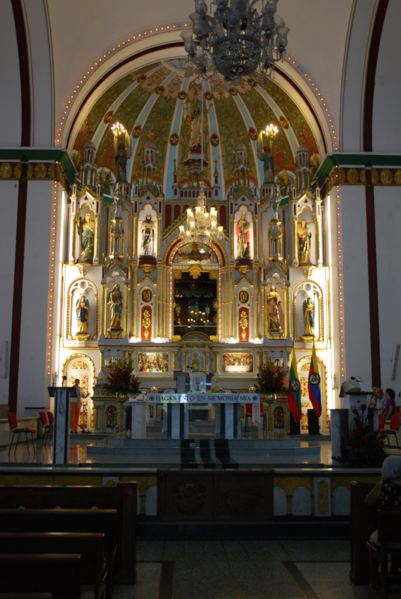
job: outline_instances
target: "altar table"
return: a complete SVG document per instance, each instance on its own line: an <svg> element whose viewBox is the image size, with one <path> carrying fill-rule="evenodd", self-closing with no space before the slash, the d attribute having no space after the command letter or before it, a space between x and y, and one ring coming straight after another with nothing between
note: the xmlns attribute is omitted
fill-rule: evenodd
<svg viewBox="0 0 401 599"><path fill-rule="evenodd" d="M256 404L259 410L260 400L260 394L238 393L239 394L230 393L183 393L169 394L155 393L148 396L148 404L162 404L164 413L163 418L163 434L169 438L188 438L188 430L189 414L188 407L189 404L206 403L214 404L216 409L216 437L229 439L232 438L240 438L241 434L241 415L240 404L245 404L247 403Z"/></svg>

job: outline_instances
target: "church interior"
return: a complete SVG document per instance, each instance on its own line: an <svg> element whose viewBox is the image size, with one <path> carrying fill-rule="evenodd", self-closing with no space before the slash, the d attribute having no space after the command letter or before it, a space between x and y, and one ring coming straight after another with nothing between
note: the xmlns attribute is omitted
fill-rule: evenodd
<svg viewBox="0 0 401 599"><path fill-rule="evenodd" d="M0 551L0 579L25 570L24 582L8 581L0 592L53 592L54 597L217 599L386 597L401 591L396 557L387 577L382 546L371 540L373 509L368 503L373 486L386 477L384 461L400 459L401 382L400 258L401 121L399 117L401 86L397 71L401 6L398 0L234 0L152 0L145 6L126 0L113 5L105 0L3 0L0 27L0 211L0 268L3 284L0 336L0 535L9 548ZM46 584L38 582L40 567L55 572ZM396 536L390 542L401 542L401 513ZM105 555L102 567L93 560L99 552ZM374 576L381 558L380 583Z"/></svg>

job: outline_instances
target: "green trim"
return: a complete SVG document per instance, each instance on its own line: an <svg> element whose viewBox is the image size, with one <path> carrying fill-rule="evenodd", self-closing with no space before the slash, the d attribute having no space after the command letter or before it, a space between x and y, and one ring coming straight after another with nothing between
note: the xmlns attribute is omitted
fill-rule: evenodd
<svg viewBox="0 0 401 599"><path fill-rule="evenodd" d="M320 187L322 187L335 167L353 167L372 168L377 167L381 168L386 167L401 167L401 155L391 154L358 153L352 154L337 152L339 153L328 154L318 170L316 176Z"/></svg>
<svg viewBox="0 0 401 599"><path fill-rule="evenodd" d="M5 148L0 148L0 161L11 161L34 162L38 161L59 162L71 186L74 182L76 173L75 167L67 151L56 148Z"/></svg>
<svg viewBox="0 0 401 599"><path fill-rule="evenodd" d="M103 202L106 204L112 204L113 202L113 197L109 195L105 194L103 194Z"/></svg>

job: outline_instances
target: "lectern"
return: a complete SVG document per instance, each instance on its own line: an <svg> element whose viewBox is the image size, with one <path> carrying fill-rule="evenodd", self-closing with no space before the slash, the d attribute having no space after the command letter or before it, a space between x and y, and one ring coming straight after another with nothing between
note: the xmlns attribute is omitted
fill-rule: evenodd
<svg viewBox="0 0 401 599"><path fill-rule="evenodd" d="M77 395L75 387L48 387L50 397L54 397L54 414L53 437L53 455L52 464L67 464L69 460L70 415L70 401L71 397L76 398Z"/></svg>

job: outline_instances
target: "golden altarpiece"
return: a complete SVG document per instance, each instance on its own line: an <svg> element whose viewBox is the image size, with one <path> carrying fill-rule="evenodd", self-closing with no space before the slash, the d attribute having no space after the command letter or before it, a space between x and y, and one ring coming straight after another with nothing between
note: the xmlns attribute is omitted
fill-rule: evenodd
<svg viewBox="0 0 401 599"><path fill-rule="evenodd" d="M321 377L323 411L320 423L322 432L329 427L329 385L331 395L332 363L329 266L324 263L324 205L313 182L314 169L310 150L301 142L295 155L293 172L262 163L263 184L259 188L250 176L248 148L239 136L234 152L233 178L226 193L216 165L210 160L210 176L204 186L207 205L214 207L224 231L219 241L189 242L180 235L187 209L195 209L200 189L199 150L189 147L180 166L189 173L182 183L176 159L171 174L172 186L166 194L157 173L160 166L159 149L150 134L139 158L139 176L128 184L127 170L130 156L130 136L118 130L115 136L115 168L106 169L97 163L96 145L87 140L76 159L77 177L68 204L67 262L64 266L60 311L61 316L60 363L70 385L77 376L91 397L84 402L81 425L96 430L112 430L117 426L120 407L116 399L101 394L110 360L130 356L143 388L155 386L160 390L174 388L174 369L213 372L221 387L236 390L248 389L255 382L258 365L269 359L287 367L293 344L296 348L303 407L302 431L306 433L308 400L307 380L313 339L316 346ZM290 426L286 398L277 398L274 414L274 430L284 432ZM175 213L174 198L181 201L181 213ZM214 142L211 135L207 142L211 148ZM172 138L169 145L175 146L177 139ZM152 409L151 418L159 417ZM204 155L213 156L207 149Z"/></svg>

